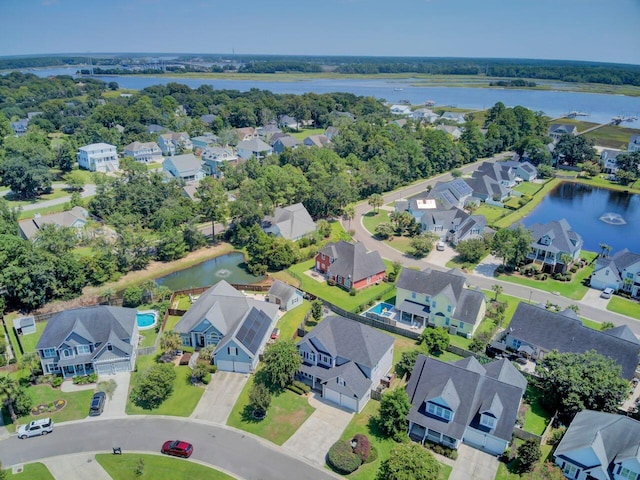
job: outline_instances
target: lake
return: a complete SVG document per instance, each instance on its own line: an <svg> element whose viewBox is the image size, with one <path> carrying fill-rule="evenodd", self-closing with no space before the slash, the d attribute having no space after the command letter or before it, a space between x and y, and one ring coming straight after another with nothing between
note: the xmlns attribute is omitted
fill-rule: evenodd
<svg viewBox="0 0 640 480"><path fill-rule="evenodd" d="M250 275L243 267L244 261L244 254L236 252L220 256L182 270L167 275L156 279L157 285L164 285L173 291L209 286L214 284L223 279L232 284L252 284L261 282L266 277Z"/></svg>
<svg viewBox="0 0 640 480"><path fill-rule="evenodd" d="M95 76L105 82L116 81L121 88L140 89L153 85L175 82L194 88L207 84L217 89L227 89L245 91L256 88L282 94L289 94L346 92L361 96L368 96L394 103L407 100L416 106L432 99L439 106L447 105L470 109L487 109L499 101L510 107L520 105L536 111L542 111L553 119L572 111L590 113L589 117L578 117L587 121L599 123L609 122L615 116L622 115L639 117L635 122L624 122L623 126L640 129L640 98L617 95L571 92L555 90L521 90L520 89L419 86L420 79L320 79L293 81L274 81L197 78L173 78L149 76L125 76ZM60 67L28 71L43 77L54 75L74 75L79 67ZM543 81L539 83L554 84Z"/></svg>
<svg viewBox="0 0 640 480"><path fill-rule="evenodd" d="M563 182L548 194L543 200L523 221L525 226L529 226L535 223L543 223L564 218L568 221L574 231L583 237L585 250L599 252L599 244L604 243L612 247L612 254L619 250L626 248L635 252L640 252L640 195L593 187L577 183Z"/></svg>

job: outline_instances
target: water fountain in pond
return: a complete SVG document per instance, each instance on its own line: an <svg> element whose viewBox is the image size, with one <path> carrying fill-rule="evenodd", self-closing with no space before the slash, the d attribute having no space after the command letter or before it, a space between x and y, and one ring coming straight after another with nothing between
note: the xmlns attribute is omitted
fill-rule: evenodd
<svg viewBox="0 0 640 480"><path fill-rule="evenodd" d="M599 220L605 223L612 225L624 225L627 223L621 215L616 213L608 212L599 217Z"/></svg>
<svg viewBox="0 0 640 480"><path fill-rule="evenodd" d="M223 278L229 277L229 276L231 273L231 271L223 268L215 272L214 274L216 277Z"/></svg>

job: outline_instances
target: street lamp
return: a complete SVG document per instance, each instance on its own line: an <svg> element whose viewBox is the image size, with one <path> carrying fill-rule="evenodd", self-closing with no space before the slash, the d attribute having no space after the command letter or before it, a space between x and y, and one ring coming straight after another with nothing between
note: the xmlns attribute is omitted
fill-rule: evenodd
<svg viewBox="0 0 640 480"><path fill-rule="evenodd" d="M531 304L532 292L532 290L530 290L529 300L529 304Z"/></svg>

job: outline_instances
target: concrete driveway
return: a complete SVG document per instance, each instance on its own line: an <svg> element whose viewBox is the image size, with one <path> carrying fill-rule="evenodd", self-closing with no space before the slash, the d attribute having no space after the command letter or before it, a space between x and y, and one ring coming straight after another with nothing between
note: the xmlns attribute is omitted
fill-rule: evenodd
<svg viewBox="0 0 640 480"><path fill-rule="evenodd" d="M315 393L309 398L309 403L316 409L312 414L283 446L287 450L293 454L301 457L313 464L321 467L325 465L325 458L329 449L340 437L352 418L354 414L322 399L319 394Z"/></svg>
<svg viewBox="0 0 640 480"><path fill-rule="evenodd" d="M498 469L499 463L497 458L487 453L469 446L462 443L458 449L458 455L448 480L487 480L494 479Z"/></svg>
<svg viewBox="0 0 640 480"><path fill-rule="evenodd" d="M91 453L80 453L78 454L52 457L42 461L56 480L83 480L89 478L93 480L111 480L111 478L98 462L95 459L95 455Z"/></svg>
<svg viewBox="0 0 640 480"><path fill-rule="evenodd" d="M112 375L104 375L99 377L99 382L113 380L116 382L117 386L111 398L107 398L103 412L100 417L94 417L97 418L118 418L126 415L125 411L129 388L131 374L128 372L124 372Z"/></svg>
<svg viewBox="0 0 640 480"><path fill-rule="evenodd" d="M589 288L584 296L581 301L599 309L606 310L608 304L611 298L604 298L600 297L603 291L592 288Z"/></svg>
<svg viewBox="0 0 640 480"><path fill-rule="evenodd" d="M488 255L474 270L474 273L490 278L495 278L494 275L495 270L503 263L501 259L492 255Z"/></svg>
<svg viewBox="0 0 640 480"><path fill-rule="evenodd" d="M205 392L190 417L194 419L198 419L225 425L229 415L248 379L248 374L219 371L212 376L212 380L206 388Z"/></svg>

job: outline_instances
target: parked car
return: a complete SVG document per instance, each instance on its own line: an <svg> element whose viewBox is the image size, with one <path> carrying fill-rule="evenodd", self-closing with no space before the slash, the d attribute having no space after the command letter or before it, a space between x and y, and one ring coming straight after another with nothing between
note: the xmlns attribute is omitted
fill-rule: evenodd
<svg viewBox="0 0 640 480"><path fill-rule="evenodd" d="M90 406L89 416L99 416L103 412L104 406L106 399L106 394L103 392L97 392L93 395Z"/></svg>
<svg viewBox="0 0 640 480"><path fill-rule="evenodd" d="M602 298L608 299L611 298L611 297L614 292L614 290L613 289L608 287L603 290L600 296Z"/></svg>
<svg viewBox="0 0 640 480"><path fill-rule="evenodd" d="M272 340L276 340L278 337L280 332L279 328L274 328L272 332L270 337Z"/></svg>
<svg viewBox="0 0 640 480"><path fill-rule="evenodd" d="M443 251L445 250L445 246L444 242L441 241L437 243L436 248L439 251Z"/></svg>
<svg viewBox="0 0 640 480"><path fill-rule="evenodd" d="M190 443L178 440L173 441L167 441L162 445L161 453L169 455L181 457L185 458L189 458L193 452L193 447Z"/></svg>
<svg viewBox="0 0 640 480"><path fill-rule="evenodd" d="M18 438L23 439L34 436L45 435L52 432L54 428L54 422L49 418L45 418L41 419L32 421L28 424L19 427L17 432Z"/></svg>

